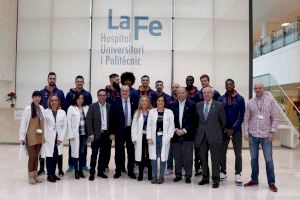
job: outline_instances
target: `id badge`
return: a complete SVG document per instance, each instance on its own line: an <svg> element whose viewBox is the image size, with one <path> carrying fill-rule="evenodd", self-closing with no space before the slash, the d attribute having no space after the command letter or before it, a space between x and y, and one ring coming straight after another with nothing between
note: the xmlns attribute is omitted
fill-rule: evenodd
<svg viewBox="0 0 300 200"><path fill-rule="evenodd" d="M42 134L43 133L42 129L36 129L36 133L38 134Z"/></svg>
<svg viewBox="0 0 300 200"><path fill-rule="evenodd" d="M263 120L264 118L264 116L259 114L258 116L257 114L257 118L260 120Z"/></svg>
<svg viewBox="0 0 300 200"><path fill-rule="evenodd" d="M161 131L157 132L158 137L159 136L162 136L164 134L162 133L164 132Z"/></svg>

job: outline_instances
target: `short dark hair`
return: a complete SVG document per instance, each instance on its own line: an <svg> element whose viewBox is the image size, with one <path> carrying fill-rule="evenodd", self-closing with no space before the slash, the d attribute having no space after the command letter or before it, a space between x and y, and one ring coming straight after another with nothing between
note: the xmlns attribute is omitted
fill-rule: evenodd
<svg viewBox="0 0 300 200"><path fill-rule="evenodd" d="M191 75L190 75L185 78L187 79L188 78L192 78L194 82L194 77Z"/></svg>
<svg viewBox="0 0 300 200"><path fill-rule="evenodd" d="M162 80L158 80L154 83L156 84L157 83L162 83L163 85L163 81Z"/></svg>
<svg viewBox="0 0 300 200"><path fill-rule="evenodd" d="M144 75L140 78L142 79L146 77L146 78L150 79L151 78L147 75Z"/></svg>
<svg viewBox="0 0 300 200"><path fill-rule="evenodd" d="M49 72L48 75L48 79L49 77L49 76L53 75L56 76L56 73L54 72Z"/></svg>
<svg viewBox="0 0 300 200"><path fill-rule="evenodd" d="M34 102L32 102L31 105L31 116L32 118L36 118L37 116L37 110L34 104ZM32 94L32 98L35 97L39 96L40 98L42 96L40 91L34 91Z"/></svg>
<svg viewBox="0 0 300 200"><path fill-rule="evenodd" d="M101 92L105 92L106 94L106 90L104 89L100 89L97 91L97 95Z"/></svg>
<svg viewBox="0 0 300 200"><path fill-rule="evenodd" d="M164 107L166 107L167 101L166 96L162 94L158 94L160 95L157 95L157 98L155 102L155 107L157 107L157 102L159 98L163 98L164 100Z"/></svg>
<svg viewBox="0 0 300 200"><path fill-rule="evenodd" d="M85 103L85 99L83 93L79 92L76 92L72 103L73 106L77 105L77 101L82 94L84 100L83 105L83 106L87 105Z"/></svg>
<svg viewBox="0 0 300 200"><path fill-rule="evenodd" d="M231 82L234 84L235 84L234 80L229 78L229 80L228 78L225 82L226 85L226 82L230 81Z"/></svg>
<svg viewBox="0 0 300 200"><path fill-rule="evenodd" d="M207 78L208 82L210 82L210 77L206 74L204 74L200 76L200 79Z"/></svg>
<svg viewBox="0 0 300 200"><path fill-rule="evenodd" d="M32 97L39 96L41 97L42 95L40 91L35 91L32 93Z"/></svg>
<svg viewBox="0 0 300 200"><path fill-rule="evenodd" d="M130 80L133 86L135 82L135 77L133 73L131 72L124 72L123 74L122 72L121 79L121 84L124 85L125 85L125 81Z"/></svg>
<svg viewBox="0 0 300 200"><path fill-rule="evenodd" d="M83 79L84 81L84 77L82 75L78 75L77 77L76 75L75 81L78 79Z"/></svg>
<svg viewBox="0 0 300 200"><path fill-rule="evenodd" d="M119 77L119 75L115 73L114 73L110 75L109 76L110 79L117 77Z"/></svg>

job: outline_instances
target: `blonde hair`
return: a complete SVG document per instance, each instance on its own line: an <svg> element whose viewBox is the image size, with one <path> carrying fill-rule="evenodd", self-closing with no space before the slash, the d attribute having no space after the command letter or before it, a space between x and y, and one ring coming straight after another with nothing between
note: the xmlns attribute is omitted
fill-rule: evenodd
<svg viewBox="0 0 300 200"><path fill-rule="evenodd" d="M151 101L150 100L149 96L143 95L142 95L139 100L138 107L138 108L135 112L136 115L137 113L137 118L139 118L141 113L142 113L142 108L141 103L143 99L146 99L148 102L148 108L147 108L148 110L152 109Z"/></svg>

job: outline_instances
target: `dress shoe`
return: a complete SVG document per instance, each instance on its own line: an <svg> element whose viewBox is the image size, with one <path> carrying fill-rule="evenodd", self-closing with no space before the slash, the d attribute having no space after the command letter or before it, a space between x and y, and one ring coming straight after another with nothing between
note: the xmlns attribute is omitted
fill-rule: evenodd
<svg viewBox="0 0 300 200"><path fill-rule="evenodd" d="M61 180L58 176L54 175L53 176L55 179L56 180L58 181Z"/></svg>
<svg viewBox="0 0 300 200"><path fill-rule="evenodd" d="M174 178L173 181L174 182L180 182L178 181L183 180L181 179L183 178L178 176Z"/></svg>
<svg viewBox="0 0 300 200"><path fill-rule="evenodd" d="M44 169L40 169L38 172L38 176L44 175L45 174L45 170Z"/></svg>
<svg viewBox="0 0 300 200"><path fill-rule="evenodd" d="M128 173L128 176L132 179L136 179L136 175L133 173Z"/></svg>
<svg viewBox="0 0 300 200"><path fill-rule="evenodd" d="M190 178L186 178L185 182L188 184L192 183L191 182L191 179Z"/></svg>
<svg viewBox="0 0 300 200"><path fill-rule="evenodd" d="M85 176L82 170L79 170L79 174L80 178L85 178Z"/></svg>
<svg viewBox="0 0 300 200"><path fill-rule="evenodd" d="M215 188L219 188L219 182L214 182L212 187Z"/></svg>
<svg viewBox="0 0 300 200"><path fill-rule="evenodd" d="M157 184L161 184L164 183L164 177L159 177L157 181Z"/></svg>
<svg viewBox="0 0 300 200"><path fill-rule="evenodd" d="M95 177L94 179L94 175L90 175L89 177L89 181L94 181Z"/></svg>
<svg viewBox="0 0 300 200"><path fill-rule="evenodd" d="M272 192L278 192L278 190L276 186L274 185L276 184L270 184L269 187Z"/></svg>
<svg viewBox="0 0 300 200"><path fill-rule="evenodd" d="M47 179L47 181L52 182L56 182L56 178L55 180L54 176L48 176Z"/></svg>
<svg viewBox="0 0 300 200"><path fill-rule="evenodd" d="M247 182L249 183L244 184L244 187L249 187L253 186L258 185L258 183L251 180L252 181Z"/></svg>
<svg viewBox="0 0 300 200"><path fill-rule="evenodd" d="M144 180L143 179L143 173L139 173L137 180L140 181Z"/></svg>
<svg viewBox="0 0 300 200"><path fill-rule="evenodd" d="M107 179L109 177L103 173L98 173L97 176L102 178Z"/></svg>
<svg viewBox="0 0 300 200"><path fill-rule="evenodd" d="M80 170L75 170L75 179L79 179L80 178L79 171Z"/></svg>
<svg viewBox="0 0 300 200"><path fill-rule="evenodd" d="M34 180L35 172L28 172L28 180L29 184L33 185L37 183L35 179Z"/></svg>
<svg viewBox="0 0 300 200"><path fill-rule="evenodd" d="M115 179L117 179L122 175L119 173L115 173L114 176Z"/></svg>
<svg viewBox="0 0 300 200"><path fill-rule="evenodd" d="M151 182L151 184L156 184L157 182L157 177L155 176L153 176Z"/></svg>
<svg viewBox="0 0 300 200"><path fill-rule="evenodd" d="M209 184L209 180L202 179L198 184L199 185L204 185Z"/></svg>
<svg viewBox="0 0 300 200"><path fill-rule="evenodd" d="M64 176L64 172L61 170L60 169L58 174L61 178L62 177Z"/></svg>

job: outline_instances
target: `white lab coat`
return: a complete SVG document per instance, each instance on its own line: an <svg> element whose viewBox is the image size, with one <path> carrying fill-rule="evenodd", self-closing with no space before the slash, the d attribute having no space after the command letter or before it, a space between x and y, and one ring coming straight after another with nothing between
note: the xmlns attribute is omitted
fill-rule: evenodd
<svg viewBox="0 0 300 200"><path fill-rule="evenodd" d="M170 141L174 134L175 129L173 112L169 109L165 108L164 110L163 123L163 130L162 143L161 156L161 160L162 162L167 161L170 145ZM147 125L147 139L152 139L153 143L154 144L148 144L149 152L149 157L152 161L157 159L156 150L156 137L157 123L158 113L156 108L155 108L151 110L150 111L148 116Z"/></svg>
<svg viewBox="0 0 300 200"><path fill-rule="evenodd" d="M80 111L77 106L71 106L68 108L67 115L68 127L67 134L67 138L70 139L71 151L71 156L74 158L79 158L79 154L80 138L79 132L80 120ZM85 117L86 117L89 108L88 106L84 106L83 109Z"/></svg>
<svg viewBox="0 0 300 200"><path fill-rule="evenodd" d="M23 140L25 141L26 140L26 136L29 124L31 117L31 105L27 106L26 106L23 112L20 126L19 133L19 139L20 141ZM41 106L39 106L43 115L44 117L45 115L45 114L43 106L39 105ZM44 128L45 126L45 119L44 121Z"/></svg>
<svg viewBox="0 0 300 200"><path fill-rule="evenodd" d="M45 120L46 124L45 129L45 142L42 147L42 156L45 157L53 157L56 134L57 132L57 140L63 141L65 137L67 129L67 119L65 111L61 109L57 110L56 121L53 115L52 110L48 108L48 109L45 110ZM57 145L58 151L58 155L62 155L63 153L63 143L59 144L61 145Z"/></svg>
<svg viewBox="0 0 300 200"><path fill-rule="evenodd" d="M135 140L136 144L134 144L135 152L135 161L141 162L142 152L142 148L143 130L144 120L143 113L140 113L140 115L138 118L138 114L137 111L134 115L132 122L131 131L131 138L134 143Z"/></svg>

